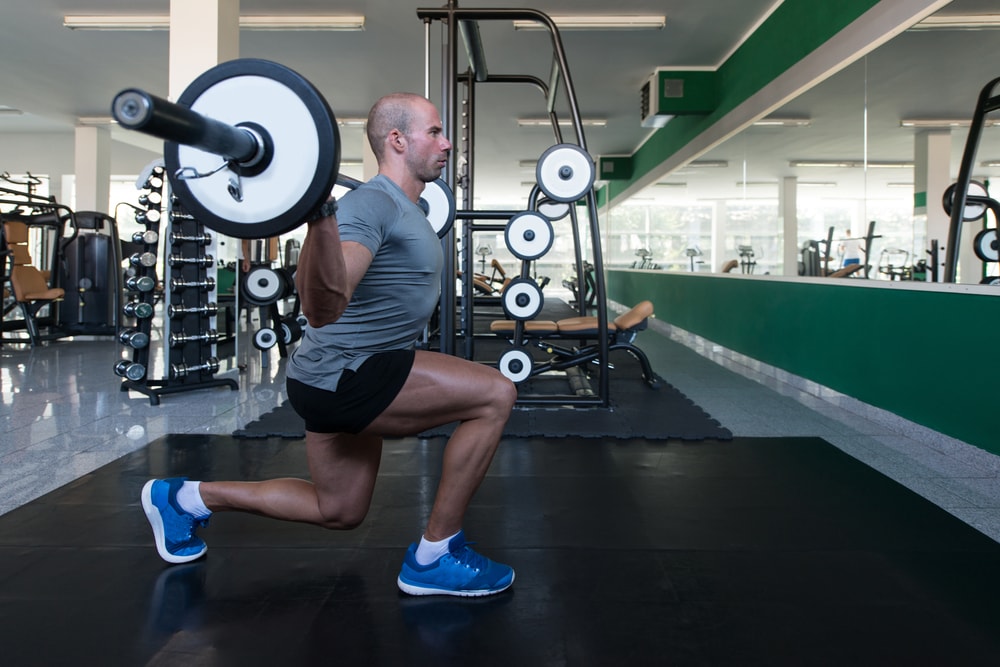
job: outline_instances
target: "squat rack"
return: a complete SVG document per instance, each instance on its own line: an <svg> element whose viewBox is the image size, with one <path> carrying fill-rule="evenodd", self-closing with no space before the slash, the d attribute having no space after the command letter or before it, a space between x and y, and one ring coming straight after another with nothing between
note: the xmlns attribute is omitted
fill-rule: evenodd
<svg viewBox="0 0 1000 667"><path fill-rule="evenodd" d="M452 129L461 127L462 111L457 103L460 85L466 88L466 127L468 133L462 147L467 171L463 176L463 208L456 212L456 220L462 220L464 262L463 271L463 328L465 335L465 357L471 359L474 353L473 318L472 314L474 258L470 248L473 231L497 231L505 229L502 224L478 222L508 220L516 211L473 211L472 189L474 164L473 129L475 125L475 85L481 83L520 83L534 86L542 92L557 144L563 142L555 106L560 81L564 84L577 146L586 152L586 143L574 88L558 28L548 14L532 9L483 8L459 9L457 0L450 0L444 8L418 8L417 15L425 24L425 88L429 95L430 25L434 20L442 22L446 30L447 54L442 56L442 114L446 133L456 136ZM516 21L535 21L547 29L552 39L553 58L548 84L535 77L523 75L495 75L488 72L478 26L478 21ZM598 326L599 353L596 361L601 367L597 396L563 395L522 395L517 402L524 404L551 404L609 407L609 353L606 290L596 196L592 186L585 195L593 257ZM455 261L456 234L454 226L442 240L445 248L440 314L441 351L452 355L456 350L455 304L457 297L454 278L457 269ZM569 205L573 234L578 284L583 284L585 271L575 203ZM458 72L458 41L459 33L464 41L470 67L463 73ZM457 160L453 159L448 161L445 179L454 192L458 179ZM539 189L537 183L529 197L532 208L537 206ZM522 262L521 278L528 278L531 262ZM587 314L584 299L577 299L581 315ZM520 338L523 324L518 322L516 339Z"/></svg>

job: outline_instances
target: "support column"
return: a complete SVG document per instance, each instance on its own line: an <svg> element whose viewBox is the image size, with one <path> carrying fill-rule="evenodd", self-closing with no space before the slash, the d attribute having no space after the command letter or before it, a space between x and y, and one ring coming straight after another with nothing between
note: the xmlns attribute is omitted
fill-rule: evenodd
<svg viewBox="0 0 1000 667"><path fill-rule="evenodd" d="M779 213L783 236L783 249L782 253L783 269L783 276L797 276L799 252L797 237L798 224L797 211L797 177L784 177L779 184Z"/></svg>
<svg viewBox="0 0 1000 667"><path fill-rule="evenodd" d="M374 177L378 174L378 166L377 159L373 151L367 138L366 128L362 135L362 153L363 175L362 180L367 181Z"/></svg>
<svg viewBox="0 0 1000 667"><path fill-rule="evenodd" d="M239 19L240 5L239 0L170 0L169 58L169 99L176 100L190 83L205 71L223 62L239 57Z"/></svg>
<svg viewBox="0 0 1000 667"><path fill-rule="evenodd" d="M75 183L75 197L74 210L108 212L110 195L110 131L107 127L77 126L75 130L74 161Z"/></svg>
<svg viewBox="0 0 1000 667"><path fill-rule="evenodd" d="M716 273L721 271L724 264L734 257L726 257L725 239L727 212L727 206L725 201L718 200L713 206L711 228L712 256L711 272Z"/></svg>
<svg viewBox="0 0 1000 667"><path fill-rule="evenodd" d="M924 259L930 260L930 256L922 253L930 248L931 241L937 239L939 243L939 257L938 276L942 275L949 230L950 220L942 205L942 199L945 189L953 182L950 174L951 152L951 132L947 130L928 130L918 132L914 138L914 213L915 221L926 221L926 242L923 248L915 248L914 262ZM960 261L959 272L965 262ZM963 233L963 240L968 236Z"/></svg>

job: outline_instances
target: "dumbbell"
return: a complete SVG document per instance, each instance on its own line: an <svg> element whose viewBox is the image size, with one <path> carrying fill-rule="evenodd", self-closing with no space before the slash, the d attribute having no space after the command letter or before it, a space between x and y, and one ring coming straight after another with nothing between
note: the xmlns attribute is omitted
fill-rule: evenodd
<svg viewBox="0 0 1000 667"><path fill-rule="evenodd" d="M206 360L202 363L198 365L189 365L184 363L178 364L171 364L170 368L173 377L177 378L181 378L193 373L199 372L213 374L219 370L219 362L217 358L213 357Z"/></svg>
<svg viewBox="0 0 1000 667"><path fill-rule="evenodd" d="M202 333L189 335L181 333L182 334L172 333L169 337L169 346L176 347L191 342L201 341L215 343L219 340L218 330L210 329Z"/></svg>
<svg viewBox="0 0 1000 667"><path fill-rule="evenodd" d="M119 335L119 341L123 344L136 349L145 348L149 343L149 335L146 333L133 328L123 329Z"/></svg>
<svg viewBox="0 0 1000 667"><path fill-rule="evenodd" d="M215 290L215 280L211 276L202 281L187 281L177 278L172 278L170 282L171 290L178 291L185 289L199 289L208 292Z"/></svg>
<svg viewBox="0 0 1000 667"><path fill-rule="evenodd" d="M126 288L133 291L146 292L152 291L156 285L155 279L149 276L129 276L126 281Z"/></svg>
<svg viewBox="0 0 1000 667"><path fill-rule="evenodd" d="M168 305L167 311L170 318L174 318L180 316L196 314L212 316L217 314L218 306L214 301L201 306L190 307L173 305Z"/></svg>
<svg viewBox="0 0 1000 667"><path fill-rule="evenodd" d="M144 365L136 362L122 360L117 363L114 368L115 374L133 381L138 381L144 378L146 374L146 369Z"/></svg>

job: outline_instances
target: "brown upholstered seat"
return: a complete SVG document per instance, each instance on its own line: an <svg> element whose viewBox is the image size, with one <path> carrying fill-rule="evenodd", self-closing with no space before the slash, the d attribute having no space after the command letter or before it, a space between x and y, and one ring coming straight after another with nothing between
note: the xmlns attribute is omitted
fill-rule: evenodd
<svg viewBox="0 0 1000 667"><path fill-rule="evenodd" d="M48 283L46 274L33 265L28 246L29 237L27 225L19 221L4 221L4 237L12 266L11 266L9 278L15 300L21 308L29 335L33 345L40 339L35 316L46 305L64 298L65 292L62 288L52 288Z"/></svg>

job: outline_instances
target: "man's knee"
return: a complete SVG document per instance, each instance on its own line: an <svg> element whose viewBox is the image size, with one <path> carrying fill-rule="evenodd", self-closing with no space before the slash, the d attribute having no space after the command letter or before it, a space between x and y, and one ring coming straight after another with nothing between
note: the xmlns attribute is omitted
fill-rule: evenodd
<svg viewBox="0 0 1000 667"><path fill-rule="evenodd" d="M345 503L338 500L325 500L321 498L319 505L322 527L331 530L352 530L358 528L363 522L367 515L371 503Z"/></svg>
<svg viewBox="0 0 1000 667"><path fill-rule="evenodd" d="M509 415L516 401L518 394L516 385L498 371L497 377L494 381L492 404L504 418Z"/></svg>

